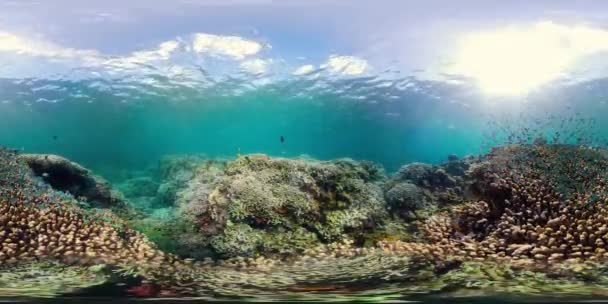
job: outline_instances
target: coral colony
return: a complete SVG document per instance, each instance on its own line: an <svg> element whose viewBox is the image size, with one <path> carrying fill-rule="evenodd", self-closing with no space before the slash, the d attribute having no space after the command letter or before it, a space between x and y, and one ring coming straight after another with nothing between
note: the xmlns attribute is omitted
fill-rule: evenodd
<svg viewBox="0 0 608 304"><path fill-rule="evenodd" d="M155 171L132 177L115 187L76 163L54 155L20 155L8 150L0 150L0 290L0 295L45 297L82 293L94 286L103 286L131 296L148 297L267 297L296 296L313 299L341 292L353 297L379 296L372 290L399 290L396 294L448 292L464 294L468 291L526 293L603 294L608 288L604 263L608 258L608 150L540 142L496 147L485 156L461 158L451 156L443 165L408 164L390 177L376 164L345 159L332 161L274 158L263 155L243 155L234 160L211 159L195 156L164 157Z"/></svg>

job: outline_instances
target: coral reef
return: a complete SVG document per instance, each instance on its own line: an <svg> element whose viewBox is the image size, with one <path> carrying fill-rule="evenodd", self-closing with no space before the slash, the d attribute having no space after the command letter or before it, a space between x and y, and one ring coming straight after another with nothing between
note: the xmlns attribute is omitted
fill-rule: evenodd
<svg viewBox="0 0 608 304"><path fill-rule="evenodd" d="M425 223L424 230L434 250L447 252L479 261L506 258L525 261L530 259L551 263L568 259L603 260L607 257L608 228L606 222L608 216L606 182L608 159L605 154L595 150L575 146L543 145L527 146L509 146L493 150L484 161L474 165L472 175L480 177L475 186L482 189L483 201L462 204L434 216Z"/></svg>
<svg viewBox="0 0 608 304"><path fill-rule="evenodd" d="M132 263L137 264L143 261L159 263L164 261L164 254L155 250L154 245L146 241L145 236L126 230L121 230L110 225L98 222L88 216L61 204L50 205L43 207L44 201L37 204L12 203L0 200L0 223L5 229L0 235L2 246L0 253L0 261L15 262L20 259L54 257L68 261L75 260L84 263ZM15 197L16 201L23 198Z"/></svg>
<svg viewBox="0 0 608 304"><path fill-rule="evenodd" d="M171 184L176 188L169 203L144 218L123 218L108 209L89 209L81 207L71 195L56 191L8 151L0 150L0 239L0 284L6 278L28 284L22 265L31 265L40 276L55 275L72 290L108 281L108 273L142 277L141 284L127 289L135 296L194 296L208 299L217 295L271 298L326 299L337 294L348 294L354 299L392 299L371 290L393 291L399 295L439 292L462 296L486 293L533 294L556 292L571 294L605 294L608 289L608 204L608 152L586 147L538 143L531 145L513 145L496 148L483 157L459 159L451 156L446 163L434 166L419 164L406 166L389 179L373 164L348 160L325 161L273 158L262 155L243 156L233 161L196 159L195 165L184 159L160 166L164 175L157 184L154 179L128 182L146 189L127 193L137 197L152 197L156 185ZM48 295L58 292L55 285L41 286L34 279L35 288ZM104 264L102 271L89 268L92 264ZM82 278L82 284L76 284L73 278Z"/></svg>
<svg viewBox="0 0 608 304"><path fill-rule="evenodd" d="M386 217L386 212L381 188L378 183L383 177L381 170L370 164L345 160L325 162L270 158L264 155L248 155L228 163L225 168L213 170L206 169L196 170L195 178L189 182L188 187L179 193L179 217L195 223L202 234L208 236L210 246L219 254L225 256L251 256L257 253L280 253L289 250L296 252L319 243L333 241L346 235L359 236L367 229L372 229Z"/></svg>
<svg viewBox="0 0 608 304"><path fill-rule="evenodd" d="M427 196L424 190L414 184L407 182L400 182L395 184L386 191L385 197L389 210L393 210L403 218L408 218L411 212L417 217L416 210L427 209L431 207L432 201L428 194Z"/></svg>
<svg viewBox="0 0 608 304"><path fill-rule="evenodd" d="M57 155L39 154L23 154L18 156L18 160L24 162L31 168L35 175L40 177L53 188L60 191L67 192L76 197L80 197L89 202L95 203L103 207L113 207L125 205L121 194L113 190L109 182L99 176L95 175L89 170L76 163Z"/></svg>
<svg viewBox="0 0 608 304"><path fill-rule="evenodd" d="M18 298L23 297L50 298L59 296L63 294L77 292L83 289L103 284L109 281L109 276L100 271L100 267L96 266L87 267L71 266L55 262L43 261L45 262L21 262L17 264L5 265L0 265L0 297L8 298L6 297Z"/></svg>
<svg viewBox="0 0 608 304"><path fill-rule="evenodd" d="M41 182L25 164L12 152L0 148L0 224L3 228L0 232L0 264L15 264L23 261L36 260L49 260L85 266L99 264L105 264L121 268L136 269L137 272L162 273L162 269L176 267L174 263L180 264L176 258L157 249L155 244L149 242L145 235L129 229L123 220L107 209L82 209L77 201L69 194L57 192L45 183Z"/></svg>
<svg viewBox="0 0 608 304"><path fill-rule="evenodd" d="M156 199L156 205L161 206L173 206L178 198L177 193L187 187L189 182L194 179L196 173L202 170L207 170L220 169L224 167L226 162L222 160L209 160L201 156L191 155L173 155L164 157L160 160L158 168L158 173L161 183L157 190Z"/></svg>
<svg viewBox="0 0 608 304"><path fill-rule="evenodd" d="M209 247L210 241L208 235L201 234L193 216L198 213L201 205L197 204L198 200L205 201L211 190L210 186L223 172L226 162L222 160L205 160L200 157L178 156L164 157L159 164L158 175L161 181L155 197L128 197L136 206L145 209L152 214L145 218L138 218L131 221L132 227L137 230L145 233L162 249L186 258L202 259L213 255ZM186 200L191 204L182 204Z"/></svg>
<svg viewBox="0 0 608 304"><path fill-rule="evenodd" d="M339 239L345 235L356 238L358 244L369 246L382 239L411 239L410 227L389 217L382 187L387 178L383 170L370 162L357 162L347 159L328 162L322 162L309 159L289 159L273 158L263 155L247 155L232 161L224 160L206 160L201 157L173 156L163 158L155 175L160 177L157 197L142 196L131 190L124 191L133 204L149 213L161 206L167 213L162 219L149 217L132 221L132 226L139 231L144 232L163 249L183 257L199 259L217 255L224 257L264 255L281 255L298 254L307 248ZM399 202L427 208L427 202L419 202L417 197L407 197L408 193L396 191L398 186L390 194L398 213L405 206ZM129 187L135 184L135 180L128 180L122 187ZM160 200L167 203L153 205Z"/></svg>
<svg viewBox="0 0 608 304"><path fill-rule="evenodd" d="M471 193L471 186L476 177L470 175L469 167L477 162L477 158L471 157L460 159L454 156L450 156L447 162L439 165L433 165L421 163L412 163L404 166L384 184L386 202L392 211L407 220L411 219L412 212L418 218L425 218L432 214L437 207L453 204L457 204L475 197L474 193ZM421 214L418 210L424 210Z"/></svg>

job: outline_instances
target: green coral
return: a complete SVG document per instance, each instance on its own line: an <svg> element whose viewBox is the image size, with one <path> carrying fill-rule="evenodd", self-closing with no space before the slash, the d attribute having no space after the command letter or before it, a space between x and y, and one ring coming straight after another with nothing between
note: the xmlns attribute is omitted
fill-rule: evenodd
<svg viewBox="0 0 608 304"><path fill-rule="evenodd" d="M228 227L224 230L223 234L215 236L211 238L211 244L216 251L221 254L227 256L243 256L247 257L252 255L256 251L262 240L262 233L245 224L233 224L229 223Z"/></svg>
<svg viewBox="0 0 608 304"><path fill-rule="evenodd" d="M301 253L317 244L318 240L315 233L313 233L301 227L294 227L293 229L289 230L283 228L279 228L275 231L271 231L268 233L263 234L263 238L260 247L259 251L272 254L277 254L281 255L286 254Z"/></svg>
<svg viewBox="0 0 608 304"><path fill-rule="evenodd" d="M200 234L193 224L176 216L172 208L165 208L157 210L149 216L145 218L132 220L129 224L131 228L145 234L149 240L156 244L161 251L176 254L182 257L202 259L213 255L209 250L205 250L205 246L209 246L209 239L205 236Z"/></svg>
<svg viewBox="0 0 608 304"><path fill-rule="evenodd" d="M348 160L329 162L294 160L268 157L264 155L248 155L229 163L225 171L225 176L215 187L217 195L212 198L210 203L225 208L231 220L245 224L253 229L263 229L270 234L308 230L306 240L311 240L310 232L315 233L319 241L329 242L343 238L345 234L362 229L367 225L373 225L386 217L386 212L381 188L371 181L381 180L384 176L382 170L377 167ZM282 238L266 237L263 241L262 249L286 246L273 243Z"/></svg>
<svg viewBox="0 0 608 304"><path fill-rule="evenodd" d="M349 234L359 236L361 232L381 223L387 216L382 190L380 183L386 178L382 169L370 163L349 160L319 161L295 159L271 158L265 155L248 155L229 162L201 162L197 168L191 169L194 175L183 189L177 193L177 216L197 226L201 234L214 240L209 243L213 250L224 256L233 256L237 253L247 255L285 253L291 245L293 254L305 246L338 240ZM240 250L234 247L239 244L245 248ZM237 233L237 229L245 229Z"/></svg>

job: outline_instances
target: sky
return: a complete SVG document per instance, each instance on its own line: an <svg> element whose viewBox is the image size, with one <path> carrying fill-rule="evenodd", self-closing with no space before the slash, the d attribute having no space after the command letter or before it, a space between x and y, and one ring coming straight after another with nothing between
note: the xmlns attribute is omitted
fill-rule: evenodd
<svg viewBox="0 0 608 304"><path fill-rule="evenodd" d="M421 77L462 76L472 78L483 92L501 95L524 94L546 83L573 75L577 77L603 77L605 68L601 55L608 50L608 12L608 3L604 1L568 1L542 0L534 1L432 0L428 1L294 0L182 0L170 1L148 0L109 0L101 1L55 0L0 0L0 76L37 76L64 73L80 67L91 67L115 74L139 68L144 64L158 68L171 75L191 73L199 67L226 74L232 73L231 65L240 71L258 75L265 74L302 75L321 69L333 75L354 76L378 73L390 69L405 75L417 75Z"/></svg>
<svg viewBox="0 0 608 304"><path fill-rule="evenodd" d="M601 118L607 110L608 85L608 1L521 0L499 1L477 0L323 0L0 0L0 111L0 116L16 118L8 109L31 111L47 118L46 110L65 100L98 104L117 101L107 108L138 107L146 102L163 101L170 105L211 100L230 101L234 96L274 98L278 100L306 100L321 106L326 99L365 105L365 111L357 112L364 119L381 117L375 132L357 124L367 135L353 138L388 141L407 147L382 150L377 158L393 159L394 164L401 164L408 152L426 153L417 145L408 146L411 141L425 144L429 151L444 147L437 155L452 153L454 143L445 143L444 138L472 139L471 130L490 114L544 114L583 108ZM108 152L77 128L75 138L88 144L81 147ZM5 124L4 131L18 142L25 136L10 131L15 125ZM114 113L107 112L104 122L114 129ZM348 117L345 107L340 109L335 117ZM568 91L568 84L582 82L582 86ZM227 118L224 126L232 132L232 118ZM317 142L313 131L310 139L311 147ZM55 116L50 116L47 125L55 125ZM462 152L471 143L462 139ZM134 128L133 138L138 138L141 129ZM544 90L555 85L566 90ZM183 131L174 134L191 134L186 125ZM64 80L85 80L75 84ZM124 122L132 123L126 112ZM394 128L404 132L395 136ZM320 120L318 130L327 121Z"/></svg>

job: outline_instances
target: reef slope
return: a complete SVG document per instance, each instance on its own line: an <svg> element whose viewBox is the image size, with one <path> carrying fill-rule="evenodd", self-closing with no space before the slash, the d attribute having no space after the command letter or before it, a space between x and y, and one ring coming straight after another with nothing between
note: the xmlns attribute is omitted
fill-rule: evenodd
<svg viewBox="0 0 608 304"><path fill-rule="evenodd" d="M536 144L498 147L482 157L461 159L451 158L442 165L409 164L390 177L374 164L349 160L324 161L273 158L262 155L247 155L234 160L209 160L197 157L167 159L161 162L158 172L126 182L120 187L127 194L125 205L135 211L116 214L110 209L83 205L71 195L54 189L42 178L36 177L30 168L12 152L2 150L0 157L0 202L3 230L0 257L4 269L23 267L24 263L57 263L75 268L61 273L89 278L90 285L121 280L114 275L136 275L141 285L130 290L133 296L223 296L320 298L337 294L356 298L387 299L408 294L456 293L466 295L473 291L478 293L604 295L608 289L605 261L608 257L608 153L604 150L577 146ZM101 263L105 266L93 273L89 266ZM137 204L144 196L155 204ZM146 185L145 192L130 188Z"/></svg>

